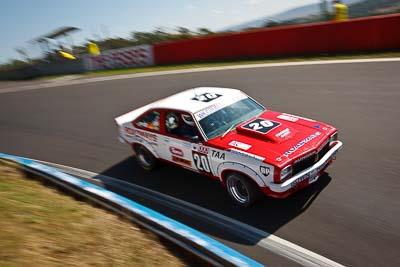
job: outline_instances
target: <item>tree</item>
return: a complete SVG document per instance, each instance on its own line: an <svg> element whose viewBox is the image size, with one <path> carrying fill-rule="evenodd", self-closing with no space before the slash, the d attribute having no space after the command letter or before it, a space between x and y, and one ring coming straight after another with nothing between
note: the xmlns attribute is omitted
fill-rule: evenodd
<svg viewBox="0 0 400 267"><path fill-rule="evenodd" d="M201 35L209 35L215 33L210 30L206 28L199 28L197 31L198 34Z"/></svg>
<svg viewBox="0 0 400 267"><path fill-rule="evenodd" d="M177 32L182 35L191 35L191 31L187 28L183 27L177 27Z"/></svg>
<svg viewBox="0 0 400 267"><path fill-rule="evenodd" d="M27 53L25 48L21 47L16 47L15 50L21 57L23 59L27 62L30 62L30 59Z"/></svg>

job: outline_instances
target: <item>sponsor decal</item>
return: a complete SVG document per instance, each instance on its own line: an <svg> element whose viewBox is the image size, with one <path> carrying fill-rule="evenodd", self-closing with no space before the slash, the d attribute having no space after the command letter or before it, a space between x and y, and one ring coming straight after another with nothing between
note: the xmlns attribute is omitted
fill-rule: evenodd
<svg viewBox="0 0 400 267"><path fill-rule="evenodd" d="M183 151L181 149L174 147L170 147L169 149L170 153L175 155L178 156L183 157L184 155Z"/></svg>
<svg viewBox="0 0 400 267"><path fill-rule="evenodd" d="M283 154L282 156L288 157L290 155L309 142L317 137L321 135L321 133L319 132L314 132L316 133L312 134L301 141L284 153ZM280 157L275 160L280 161L283 159Z"/></svg>
<svg viewBox="0 0 400 267"><path fill-rule="evenodd" d="M217 111L223 107L221 103L216 103L196 113L195 116L198 120L200 120Z"/></svg>
<svg viewBox="0 0 400 267"><path fill-rule="evenodd" d="M89 70L117 69L131 67L145 66L149 66L154 64L154 58L152 46L148 45L140 45L142 46L137 46L120 49L116 49L104 51L102 51L101 55L88 55L84 57L85 67Z"/></svg>
<svg viewBox="0 0 400 267"><path fill-rule="evenodd" d="M214 158L220 159L221 160L225 160L225 153L223 152L218 151L214 150L212 150L212 152L211 156Z"/></svg>
<svg viewBox="0 0 400 267"><path fill-rule="evenodd" d="M131 128L125 127L124 129L127 134L130 135L135 135L135 130Z"/></svg>
<svg viewBox="0 0 400 267"><path fill-rule="evenodd" d="M208 154L209 150L209 148L204 146L200 146L202 145L199 146L194 149L196 150L200 153L204 154Z"/></svg>
<svg viewBox="0 0 400 267"><path fill-rule="evenodd" d="M257 155L242 151L234 149L229 149L230 153L231 151L232 153L237 155L242 156L253 159L262 161L266 159L265 158Z"/></svg>
<svg viewBox="0 0 400 267"><path fill-rule="evenodd" d="M211 170L207 155L206 155L199 153L193 151L192 156L193 156L193 160L195 164L195 166L200 172L211 173Z"/></svg>
<svg viewBox="0 0 400 267"><path fill-rule="evenodd" d="M264 176L268 176L270 173L270 168L266 166L260 166L260 171Z"/></svg>
<svg viewBox="0 0 400 267"><path fill-rule="evenodd" d="M193 98L191 100L201 101L202 102L206 102L206 103L214 100L222 96L222 95L214 93L204 93L200 95L197 95Z"/></svg>
<svg viewBox="0 0 400 267"><path fill-rule="evenodd" d="M186 165L190 167L192 166L191 161L183 158L181 158L177 156L172 156L172 161L177 162L175 163Z"/></svg>
<svg viewBox="0 0 400 267"><path fill-rule="evenodd" d="M298 118L288 115L284 114L280 114L282 115L277 116L277 118L288 121L295 122L299 120Z"/></svg>
<svg viewBox="0 0 400 267"><path fill-rule="evenodd" d="M232 141L228 144L231 146L239 148L245 150L247 150L251 148L251 145L247 144L237 141Z"/></svg>
<svg viewBox="0 0 400 267"><path fill-rule="evenodd" d="M283 138L290 134L291 133L289 129L290 128L287 128L281 131L275 135L276 137Z"/></svg>
<svg viewBox="0 0 400 267"><path fill-rule="evenodd" d="M294 118L301 119L313 122L314 122L316 121L308 118L307 118L299 116L295 115L297 116L293 115L284 113L283 115L289 116Z"/></svg>
<svg viewBox="0 0 400 267"><path fill-rule="evenodd" d="M299 186L299 184L305 180L309 179L310 177L310 173L307 173L307 174L301 177L294 181L291 185L292 188L295 188Z"/></svg>
<svg viewBox="0 0 400 267"><path fill-rule="evenodd" d="M258 132L265 134L269 132L274 129L280 125L280 123L268 120L266 120L258 118L250 122L245 125L241 126L243 128Z"/></svg>
<svg viewBox="0 0 400 267"><path fill-rule="evenodd" d="M130 127L125 127L125 132L129 135L131 135L145 139L150 141L156 143L158 142L157 135L143 131L135 129L129 128Z"/></svg>
<svg viewBox="0 0 400 267"><path fill-rule="evenodd" d="M198 121L210 115L223 108L233 104L237 102L247 98L247 96L242 93L237 93L239 94L234 95L230 98L226 97L222 100L211 105L195 113L195 117Z"/></svg>

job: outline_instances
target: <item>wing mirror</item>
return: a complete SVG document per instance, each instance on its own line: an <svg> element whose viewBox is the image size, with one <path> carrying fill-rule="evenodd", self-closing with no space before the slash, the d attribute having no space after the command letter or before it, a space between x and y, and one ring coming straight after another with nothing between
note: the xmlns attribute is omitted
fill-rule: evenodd
<svg viewBox="0 0 400 267"><path fill-rule="evenodd" d="M200 137L197 135L195 136L188 136L188 138L191 142L195 142L196 143L200 141Z"/></svg>

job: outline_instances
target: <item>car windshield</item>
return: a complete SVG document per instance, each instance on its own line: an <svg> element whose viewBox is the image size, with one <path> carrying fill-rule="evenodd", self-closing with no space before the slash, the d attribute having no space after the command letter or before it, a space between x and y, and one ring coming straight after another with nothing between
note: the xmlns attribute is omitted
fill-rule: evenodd
<svg viewBox="0 0 400 267"><path fill-rule="evenodd" d="M265 108L260 105L256 102L250 98L246 98L241 100L223 108L211 114L206 117L198 121L203 131L208 139L212 139L218 136L222 135L231 128L232 129L236 126L245 121L251 118L259 115L264 112Z"/></svg>

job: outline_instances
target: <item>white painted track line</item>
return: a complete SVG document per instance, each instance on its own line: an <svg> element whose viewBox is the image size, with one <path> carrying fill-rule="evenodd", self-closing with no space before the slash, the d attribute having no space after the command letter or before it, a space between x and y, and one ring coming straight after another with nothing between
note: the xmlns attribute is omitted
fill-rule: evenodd
<svg viewBox="0 0 400 267"><path fill-rule="evenodd" d="M49 88L90 83L116 80L137 78L167 75L183 74L200 72L244 69L261 68L282 67L299 66L318 65L341 64L363 63L396 62L400 62L400 57L396 58L386 58L364 59L327 60L313 61L290 62L251 64L235 65L215 67L203 67L187 69L162 71L139 73L128 74L109 76L94 77L78 79L71 79L60 80L57 82L46 82L42 84L34 85L29 85L18 87L11 87L0 89L0 93L6 93L39 89L45 88Z"/></svg>
<svg viewBox="0 0 400 267"><path fill-rule="evenodd" d="M100 181L92 177L102 177L119 182L124 184L141 188L142 191L148 191L155 195L161 196L164 198L188 208L189 209L198 211L204 214L203 218L218 218L219 223L223 223L229 228L228 224L233 226L232 229L241 229L241 235L246 236L255 235L265 237L265 238L259 240L257 246L289 259L307 267L316 267L320 266L325 267L344 267L344 265L340 264L318 254L297 245L274 235L248 225L225 216L198 206L172 197L155 191L125 182L115 178L84 170L54 163L32 159L31 160L54 167L74 175L90 179L98 182Z"/></svg>

